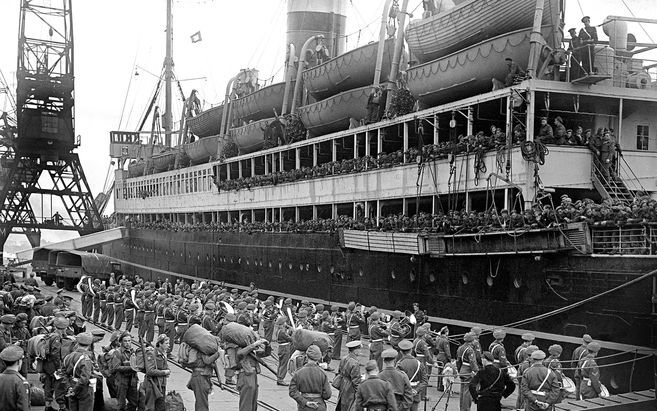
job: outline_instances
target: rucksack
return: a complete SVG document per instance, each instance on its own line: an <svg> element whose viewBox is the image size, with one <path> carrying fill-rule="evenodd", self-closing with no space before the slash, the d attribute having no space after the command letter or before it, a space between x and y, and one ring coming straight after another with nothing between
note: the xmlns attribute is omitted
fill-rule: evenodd
<svg viewBox="0 0 657 411"><path fill-rule="evenodd" d="M181 395L174 390L167 392L165 399L165 411L186 411Z"/></svg>
<svg viewBox="0 0 657 411"><path fill-rule="evenodd" d="M31 358L40 359L45 359L48 354L49 348L49 341L48 334L38 334L28 339L27 344L27 353Z"/></svg>
<svg viewBox="0 0 657 411"><path fill-rule="evenodd" d="M110 379L114 373L111 366L111 362L113 355L114 351L109 347L103 347L103 351L101 355L98 356L98 362L99 370L104 377Z"/></svg>
<svg viewBox="0 0 657 411"><path fill-rule="evenodd" d="M133 370L137 372L145 373L146 371L145 359L147 354L144 350L140 347L133 352L130 357L130 365ZM148 351L153 350L153 347L146 347L145 350Z"/></svg>
<svg viewBox="0 0 657 411"><path fill-rule="evenodd" d="M180 345L178 353L178 362L184 367L189 368L195 366L198 359L198 351L183 341Z"/></svg>

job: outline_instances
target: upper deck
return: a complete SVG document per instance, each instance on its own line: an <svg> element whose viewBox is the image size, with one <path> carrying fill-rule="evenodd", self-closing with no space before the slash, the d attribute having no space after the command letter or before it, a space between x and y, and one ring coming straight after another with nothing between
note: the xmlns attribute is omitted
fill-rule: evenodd
<svg viewBox="0 0 657 411"><path fill-rule="evenodd" d="M548 145L549 153L542 165L526 160L519 145L506 133L507 145L493 147L482 153L473 147L457 149L459 139L486 130L492 125L511 130L519 125L528 130L527 141L534 140L537 117L546 114L550 117L560 115L573 130L577 125L594 130L601 128L618 130L617 139L629 168L619 171L621 177L650 192L656 192L657 128L657 92L653 89L633 89L604 84L586 85L544 80L527 80L517 85L384 121L228 159L136 178L127 178L127 172L119 169L116 176L115 207L117 212L124 215L193 213L208 213L204 219L227 220L230 212L248 212L252 217L269 219L292 218L334 217L353 208L356 202L363 202L371 215L381 215L393 209L406 213L413 206L428 211L449 208L481 208L487 197L495 198L500 208L512 208L519 192L525 204L531 204L538 190L553 189L560 193L579 192L582 196L595 197L591 149L581 145Z"/></svg>

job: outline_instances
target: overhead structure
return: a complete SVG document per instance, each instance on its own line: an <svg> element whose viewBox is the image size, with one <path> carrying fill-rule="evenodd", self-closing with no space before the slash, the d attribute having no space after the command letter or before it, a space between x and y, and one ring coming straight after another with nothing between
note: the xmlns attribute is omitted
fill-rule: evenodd
<svg viewBox="0 0 657 411"><path fill-rule="evenodd" d="M79 145L79 138L75 138L74 119L74 55L72 21L72 0L21 0L17 70L16 115L16 133L12 138L3 140L5 148L2 161L7 182L0 188L0 253L9 234L13 232L27 234L32 246L38 246L40 241L38 230L43 229L79 231L80 235L102 230L101 218L86 180L78 154L74 151ZM68 214L67 218L57 214L36 217L30 199L35 194L51 204L54 197L58 198Z"/></svg>

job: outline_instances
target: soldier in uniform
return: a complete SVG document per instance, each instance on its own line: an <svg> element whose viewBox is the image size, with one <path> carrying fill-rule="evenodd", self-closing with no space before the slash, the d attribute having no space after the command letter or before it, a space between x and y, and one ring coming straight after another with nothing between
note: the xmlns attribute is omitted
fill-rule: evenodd
<svg viewBox="0 0 657 411"><path fill-rule="evenodd" d="M587 347L588 354L578 362L578 368L581 378L579 391L582 399L590 399L599 397L601 390L600 375L598 366L594 358L600 350L600 345L596 342L590 342Z"/></svg>
<svg viewBox="0 0 657 411"><path fill-rule="evenodd" d="M152 292L150 290L146 292L145 291L143 303L144 315L143 326L139 330L139 336L145 339L148 343L152 343L154 336L155 318L156 320L155 308L155 304Z"/></svg>
<svg viewBox="0 0 657 411"><path fill-rule="evenodd" d="M113 356L110 367L114 373L117 396L117 404L120 411L135 411L138 405L137 374L130 366L130 358L133 352L131 335L126 331L119 338L120 347L113 352Z"/></svg>
<svg viewBox="0 0 657 411"><path fill-rule="evenodd" d="M137 293L136 300L137 305L136 309L135 322L137 329L139 338L143 338L145 334L144 320L145 316L145 293L141 291Z"/></svg>
<svg viewBox="0 0 657 411"><path fill-rule="evenodd" d="M582 345L578 347L573 351L572 360L571 364L575 364L577 369L575 370L573 378L576 390L575 395L576 400L580 400L580 384L581 378L577 364L584 358L589 354L587 348L589 343L593 342L592 337L588 334L584 334L582 338Z"/></svg>
<svg viewBox="0 0 657 411"><path fill-rule="evenodd" d="M69 323L67 319L61 316L57 316L53 320L54 329L53 334L48 340L48 345L46 349L47 356L43 359L42 368L43 370L42 377L44 385L45 406L45 411L53 411L52 405L53 394L57 394L55 389L58 382L55 377L55 373L60 369L62 361L61 350L62 338ZM55 401L59 404L59 409L64 409L66 401L63 397L56 395Z"/></svg>
<svg viewBox="0 0 657 411"><path fill-rule="evenodd" d="M385 411L398 409L393 389L390 383L385 380L379 378L378 373L379 370L374 360L369 360L365 366L366 378L359 386L356 394L355 407L355 411L372 410L376 410Z"/></svg>
<svg viewBox="0 0 657 411"><path fill-rule="evenodd" d="M87 411L93 409L94 399L94 389L91 384L92 383L94 364L92 360L93 356L89 349L94 337L89 333L81 333L76 336L77 346L76 350L66 356L63 361L62 367L69 382L70 383L68 397L70 411Z"/></svg>
<svg viewBox="0 0 657 411"><path fill-rule="evenodd" d="M347 331L347 341L360 341L361 335L360 326L366 322L362 314L359 310L356 310L356 305L353 301L348 304L348 309L345 315L346 319Z"/></svg>
<svg viewBox="0 0 657 411"><path fill-rule="evenodd" d="M560 393L560 387L556 374L546 367L542 363L546 356L544 352L540 350L536 350L530 355L531 365L528 369L524 371L521 386L521 395L524 397L525 411L535 411L544 410L556 403Z"/></svg>
<svg viewBox="0 0 657 411"><path fill-rule="evenodd" d="M125 308L124 310L125 326L125 332L131 334L134 323L136 312L136 306L131 297L131 293L127 293L127 295L124 300L124 304Z"/></svg>
<svg viewBox="0 0 657 411"><path fill-rule="evenodd" d="M506 350L503 341L506 335L506 331L499 329L493 330L493 337L496 339L489 345L489 350L493 357L493 362L496 367L503 369L504 372L507 372L508 361L506 355Z"/></svg>
<svg viewBox="0 0 657 411"><path fill-rule="evenodd" d="M170 374L167 358L167 353L169 341L167 336L163 334L157 338L154 350L147 350L145 366L146 376L144 385L145 395L145 411L165 411L166 381Z"/></svg>
<svg viewBox="0 0 657 411"><path fill-rule="evenodd" d="M164 300L165 309L164 310L164 318L165 322L164 331L169 339L169 344L168 355L171 355L176 335L176 312L177 304L172 304L172 300L170 298Z"/></svg>
<svg viewBox="0 0 657 411"><path fill-rule="evenodd" d="M257 376L260 372L260 365L254 356L257 355L255 351L260 349L268 343L266 339L259 339L246 347L242 348L237 351L237 359L238 363L236 371L237 377L237 386L240 395L239 404L239 411L257 411L258 387L258 383Z"/></svg>
<svg viewBox="0 0 657 411"><path fill-rule="evenodd" d="M114 328L114 290L112 286L108 288L107 296L106 315L107 326L110 330Z"/></svg>
<svg viewBox="0 0 657 411"><path fill-rule="evenodd" d="M337 360L341 360L341 354L342 342L344 330L344 317L337 306L332 306L331 309L332 312L331 317L332 326L335 328L334 335L334 345L332 355L332 359Z"/></svg>
<svg viewBox="0 0 657 411"><path fill-rule="evenodd" d="M535 336L531 333L524 333L521 337L523 342L520 346L515 349L514 355L516 362L516 364L520 364L526 360L529 354L525 352L527 348L531 345L535 338Z"/></svg>
<svg viewBox="0 0 657 411"><path fill-rule="evenodd" d="M349 352L340 362L338 374L342 376L340 386L336 411L352 411L355 402L357 389L361 382L360 364L358 358L359 350L362 346L360 340L356 341L349 341L346 345Z"/></svg>
<svg viewBox="0 0 657 411"><path fill-rule="evenodd" d="M483 367L472 379L468 387L471 395L477 406L477 411L497 411L501 410L501 399L507 397L515 391L515 384L508 374L499 368L499 364L494 362L494 355L487 351L482 354L482 361Z"/></svg>
<svg viewBox="0 0 657 411"><path fill-rule="evenodd" d="M189 322L188 311L185 307L182 299L179 300L178 309L176 316L175 338L176 339L172 340L171 346L175 343L181 343L183 335L189 326Z"/></svg>
<svg viewBox="0 0 657 411"><path fill-rule="evenodd" d="M10 345L14 342L13 332L13 327L16 320L16 316L12 314L5 314L0 317L0 351Z"/></svg>
<svg viewBox="0 0 657 411"><path fill-rule="evenodd" d="M395 368L395 361L398 355L397 351L393 349L387 349L383 351L382 356L384 367L379 374L379 378L390 383L397 403L397 409L400 411L405 411L409 410L413 403L413 390L411 386L409 378L406 373Z"/></svg>
<svg viewBox="0 0 657 411"><path fill-rule="evenodd" d="M436 339L436 348L437 352L436 361L438 365L438 372L441 376L445 365L452 361L451 350L449 340L449 330L447 326L443 326L440 330ZM438 378L437 388L439 392L444 390L443 382L443 378Z"/></svg>
<svg viewBox="0 0 657 411"><path fill-rule="evenodd" d="M399 349L398 345L401 340L405 337L404 332L400 324L400 320L403 314L401 311L395 310L392 314L392 320L388 327L389 336L389 340L393 348L397 350Z"/></svg>
<svg viewBox="0 0 657 411"><path fill-rule="evenodd" d="M211 334L216 335L218 331L217 329L217 325L215 321L214 311L216 307L214 303L210 302L206 302L205 307L204 313L201 319L201 326L210 332Z"/></svg>
<svg viewBox="0 0 657 411"><path fill-rule="evenodd" d="M12 332L15 343L19 345L24 351L27 349L27 342L31 335L30 331L27 327L28 315L25 313L20 313L16 315L16 320ZM21 375L27 378L28 368L28 361L23 361L20 370Z"/></svg>
<svg viewBox="0 0 657 411"><path fill-rule="evenodd" d="M278 360L277 381L277 385L285 386L289 385L284 380L287 372L288 362L290 359L292 352L291 344L292 340L292 333L293 331L291 326L288 322L286 317L281 316L276 319L276 325L278 328L277 337L278 349L277 354Z"/></svg>
<svg viewBox="0 0 657 411"><path fill-rule="evenodd" d="M215 362L219 357L223 351L219 350L214 354L209 356L204 354L199 351L196 362L191 365L192 371L191 377L187 384L187 388L193 391L195 398L195 411L209 411L208 395L212 390L212 384L210 379L214 373L215 367Z"/></svg>
<svg viewBox="0 0 657 411"><path fill-rule="evenodd" d="M389 333L384 328L380 320L380 314L377 312L373 312L370 317L370 323L368 331L371 343L370 346L370 355L369 359L375 361L379 370L383 369L383 361L381 356L384 348L384 340L388 337Z"/></svg>
<svg viewBox="0 0 657 411"><path fill-rule="evenodd" d="M264 303L265 308L261 314L262 318L263 330L265 339L271 342L273 338L274 322L276 318L276 314L274 309L272 300L266 299Z"/></svg>
<svg viewBox="0 0 657 411"><path fill-rule="evenodd" d="M168 298L163 294L159 294L157 297L157 301L155 305L155 310L156 314L155 323L158 328L158 336L164 334L165 334L165 323L164 312L167 305L164 301Z"/></svg>
<svg viewBox="0 0 657 411"><path fill-rule="evenodd" d="M297 325L296 323L297 328L303 328L301 329L311 330L312 328L307 319L307 314L305 310L300 310L300 311L297 315L298 320Z"/></svg>
<svg viewBox="0 0 657 411"><path fill-rule="evenodd" d="M519 363L518 368L517 378L518 388L518 395L516 401L516 408L524 408L524 397L521 390L523 375L526 370L531 366L531 356L533 352L538 350L538 347L534 345L529 345L525 351L525 360L521 363Z"/></svg>
<svg viewBox="0 0 657 411"><path fill-rule="evenodd" d="M0 358L4 363L6 367L2 374L0 374L0 402L2 410L11 411L30 411L30 383L18 373L22 365L24 353L23 349L17 346L11 345L3 349L0 353Z"/></svg>
<svg viewBox="0 0 657 411"><path fill-rule="evenodd" d="M115 318L114 329L120 330L123 324L125 315L124 308L124 298L121 294L117 292L114 296L114 314Z"/></svg>
<svg viewBox="0 0 657 411"><path fill-rule="evenodd" d="M412 390L413 398L412 404L410 408L411 411L418 411L421 399L421 393L426 391L428 384L428 376L425 368L421 361L418 360L411 355L411 352L414 344L407 340L403 340L399 342L399 347L401 351L401 357L397 364L397 368L402 371L408 376Z"/></svg>
<svg viewBox="0 0 657 411"><path fill-rule="evenodd" d="M93 306L92 309L92 313L91 320L95 323L97 323L100 317L100 290L101 292L100 280L96 279L92 287L93 296L92 301Z"/></svg>
<svg viewBox="0 0 657 411"><path fill-rule="evenodd" d="M463 411L470 410L472 402L472 398L468 386L473 377L479 370L477 362L476 350L473 344L476 337L474 333L469 332L464 335L464 343L457 350L457 368L458 366L461 381L460 398L460 410Z"/></svg>
<svg viewBox="0 0 657 411"><path fill-rule="evenodd" d="M38 287L38 282L35 277L35 272L30 272L30 274L29 278L25 279L24 283L26 286L30 285L28 286Z"/></svg>
<svg viewBox="0 0 657 411"><path fill-rule="evenodd" d="M301 369L297 370L293 376L289 385L289 396L297 402L298 406L298 411L309 411L314 410L323 411L327 411L326 400L331 399L332 390L326 373L318 366L318 362L322 360L322 354L320 349L315 345L310 345L306 351L307 362Z"/></svg>

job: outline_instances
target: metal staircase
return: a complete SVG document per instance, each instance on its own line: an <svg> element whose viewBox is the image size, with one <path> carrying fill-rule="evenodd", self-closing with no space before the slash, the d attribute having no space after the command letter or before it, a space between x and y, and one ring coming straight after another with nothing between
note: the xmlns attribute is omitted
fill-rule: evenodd
<svg viewBox="0 0 657 411"><path fill-rule="evenodd" d="M607 173L603 172L603 168L598 159L594 156L592 164L592 181L594 186L603 199L608 199L628 205L632 203L636 196L635 191L629 189L624 179L619 176L620 166L619 162L615 168L616 172L610 168ZM626 163L625 164L630 173L634 174ZM644 193L643 187L638 190Z"/></svg>

